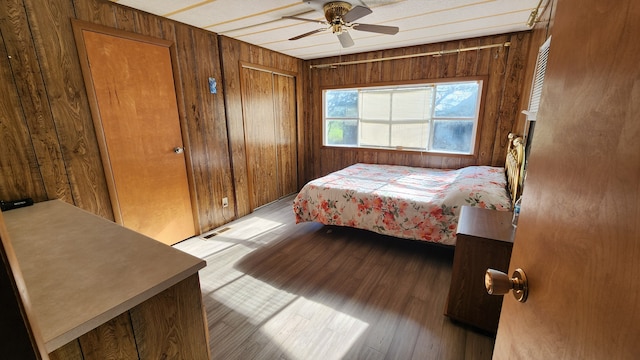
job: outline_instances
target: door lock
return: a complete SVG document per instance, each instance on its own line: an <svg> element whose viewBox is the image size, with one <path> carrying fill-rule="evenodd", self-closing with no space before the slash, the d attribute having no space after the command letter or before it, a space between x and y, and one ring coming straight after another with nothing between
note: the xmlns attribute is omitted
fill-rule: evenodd
<svg viewBox="0 0 640 360"><path fill-rule="evenodd" d="M183 153L184 152L184 148L182 147L176 147L173 149L174 153L179 154Z"/></svg>
<svg viewBox="0 0 640 360"><path fill-rule="evenodd" d="M517 301L524 303L527 299L528 295L528 280L523 270L518 268L514 272L510 279L506 273L492 269L487 269L485 275L485 286L488 294L493 295L503 295L509 292L509 290L513 290L513 294Z"/></svg>

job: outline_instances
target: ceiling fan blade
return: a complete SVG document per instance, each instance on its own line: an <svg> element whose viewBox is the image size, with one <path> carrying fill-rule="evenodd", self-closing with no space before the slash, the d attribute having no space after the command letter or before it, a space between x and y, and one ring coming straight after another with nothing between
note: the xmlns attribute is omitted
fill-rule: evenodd
<svg viewBox="0 0 640 360"><path fill-rule="evenodd" d="M354 30L370 32L385 34L394 35L399 32L399 28L394 26L388 26L368 24L354 24L352 27Z"/></svg>
<svg viewBox="0 0 640 360"><path fill-rule="evenodd" d="M327 24L327 22L325 21L316 20L303 18L298 17L294 16L283 16L282 19L289 19L303 21L312 22L322 24Z"/></svg>
<svg viewBox="0 0 640 360"><path fill-rule="evenodd" d="M372 10L366 7L357 5L359 6L354 7L348 12L343 16L343 20L345 23L349 23L372 13Z"/></svg>
<svg viewBox="0 0 640 360"><path fill-rule="evenodd" d="M318 33L326 30L325 28L321 28L293 37L287 40L296 40Z"/></svg>
<svg viewBox="0 0 640 360"><path fill-rule="evenodd" d="M336 36L338 37L338 38L343 48L344 47L345 48L350 47L354 45L354 42L352 38L349 34L348 32L344 31Z"/></svg>

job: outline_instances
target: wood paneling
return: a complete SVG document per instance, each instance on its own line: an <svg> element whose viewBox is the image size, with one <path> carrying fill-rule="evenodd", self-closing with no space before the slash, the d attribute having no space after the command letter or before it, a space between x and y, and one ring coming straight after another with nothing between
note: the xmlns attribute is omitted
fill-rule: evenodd
<svg viewBox="0 0 640 360"><path fill-rule="evenodd" d="M0 126L2 141L0 141L0 151L2 155L0 159L0 199L7 200L19 199L28 196L40 201L46 198L45 189L34 152L24 114L21 110L20 98L10 70L11 69L9 55L0 47L0 91L3 95L0 107Z"/></svg>
<svg viewBox="0 0 640 360"><path fill-rule="evenodd" d="M485 45L511 42L511 47L495 48L434 57L421 57L343 66L332 69L307 69L308 75L305 91L305 107L308 111L304 119L304 163L313 165L306 168L304 174L304 182L358 162L368 162L443 168L457 168L470 165L504 165L508 133L516 129L520 96L529 47L529 32L501 35L389 50L306 61L307 66L344 61L364 60ZM466 76L487 76L485 83L486 93L479 132L479 145L477 153L473 156L434 155L417 152L402 152L378 150L331 148L322 146L322 89L332 87L364 86L374 84L461 77Z"/></svg>
<svg viewBox="0 0 640 360"><path fill-rule="evenodd" d="M298 191L297 162L297 139L296 95L295 78L288 76L274 73L272 78L273 84L273 91L274 117L276 120L276 128L277 172L277 181L279 197L285 196Z"/></svg>
<svg viewBox="0 0 640 360"><path fill-rule="evenodd" d="M241 89L248 177L249 183L251 208L254 209L297 191L298 187L297 178L296 96L295 77L275 72L267 68L255 68L250 64L242 66L241 75Z"/></svg>
<svg viewBox="0 0 640 360"><path fill-rule="evenodd" d="M220 35L220 50L224 75L225 104L229 137L229 143L233 167L233 180L235 188L236 206L236 216L244 216L252 211L249 198L249 182L247 164L247 150L245 142L240 74L241 74L241 62L283 71L283 73L296 75L296 89L303 89L304 80L303 61L295 58L242 42ZM297 125L298 140L297 144L298 148L298 184L301 180L300 170L305 166L302 160L304 150L300 136L302 129L300 120ZM302 91L296 91L297 99L296 118L302 119L304 111L302 99Z"/></svg>
<svg viewBox="0 0 640 360"><path fill-rule="evenodd" d="M20 106L14 107L15 111L22 111L22 115L30 114L24 118L30 135L33 140L32 144L37 163L30 164L33 170L39 170L36 174L39 188L40 182L44 187L44 193L40 194L39 189L20 191L14 196L26 194L33 194L34 200L39 201L49 198L57 198L72 202L71 190L59 142L55 134L55 126L45 90L45 84L39 69L35 46L30 36L25 8L21 6L16 6L19 0L2 1L0 13L5 13L9 16L0 18L0 28L7 53L0 55L3 61L8 61L7 66L2 65L2 85L8 87L14 84L20 100ZM5 178L18 180L21 186L33 184L33 180L23 179L19 176L10 176ZM4 82L5 74L10 68L15 81L8 80ZM3 89L2 93L13 97L12 92L8 89ZM2 119L20 119L20 117L11 117L2 115ZM16 146L13 151L25 148ZM14 31L4 31L10 28ZM2 154L8 153L3 149Z"/></svg>
<svg viewBox="0 0 640 360"><path fill-rule="evenodd" d="M0 46L0 77L3 96L0 100L2 134L0 168L0 200L30 197L37 201L60 198L108 219L114 219L75 44L69 19L78 19L144 35L162 38L175 43L177 63L174 67L180 112L191 183L195 190L192 201L197 207L200 232L225 224L234 215L233 187L222 86L215 95L208 92L208 77L214 77L221 84L222 72L219 59L217 35L169 20L101 0L54 0L43 3L35 0L9 0L0 4L0 32L4 46ZM230 207L223 212L221 197L230 197Z"/></svg>
<svg viewBox="0 0 640 360"><path fill-rule="evenodd" d="M140 359L163 359L172 358L179 359L204 360L209 358L208 342L205 322L198 274L195 274L134 308L130 312L133 329Z"/></svg>
<svg viewBox="0 0 640 360"><path fill-rule="evenodd" d="M219 59L217 38L211 33L175 23L175 32L180 82L181 86L178 92L182 97L184 120L187 131L185 143L190 159L196 191L196 201L200 217L200 229L204 231L223 224L233 218L233 211L235 204L233 197L233 187L224 104L224 91L222 87L222 72ZM217 80L217 93L212 95L209 91L208 80L210 76ZM223 209L220 202L223 197L229 197L229 208ZM164 30L165 34L171 30Z"/></svg>
<svg viewBox="0 0 640 360"><path fill-rule="evenodd" d="M56 130L56 136L59 141L72 192L73 204L109 219L114 219L107 190L106 182L92 121L70 21L75 15L75 10L71 1L49 1L45 3L34 0L24 0L31 34L36 49L40 70L46 86L46 92ZM32 114L24 114L28 117Z"/></svg>
<svg viewBox="0 0 640 360"><path fill-rule="evenodd" d="M131 324L129 312L126 312L117 317L83 335L78 339L84 360L123 359L138 359L138 352L136 348L135 338Z"/></svg>
<svg viewBox="0 0 640 360"><path fill-rule="evenodd" d="M207 326L204 314L198 274L197 273L83 335L50 353L50 360L99 360L110 359L127 360L150 359L178 359L205 360L210 358L210 353L207 336Z"/></svg>
<svg viewBox="0 0 640 360"><path fill-rule="evenodd" d="M276 140L276 120L274 112L272 73L260 70L243 67L241 77L242 96L248 176L250 187L250 202L253 209L278 199L277 155Z"/></svg>
<svg viewBox="0 0 640 360"><path fill-rule="evenodd" d="M12 59L1 56L3 85L7 95L0 99L3 131L11 139L2 142L0 198L32 197L38 201L58 197L108 219L114 219L108 192L69 20L73 18L169 40L176 44L176 73L178 98L189 169L200 230L204 232L250 212L249 192L240 87L240 61L296 73L297 155L298 184L358 161L438 167L458 167L474 164L501 164L504 160L504 147L508 131L521 129L518 103L522 88L529 86L519 72L531 66L527 57L529 33L503 35L411 47L309 61L304 61L232 39L102 0L54 0L41 3L35 0L9 0L0 5L0 32L5 49L13 53ZM321 87L361 85L402 80L418 80L471 75L489 77L478 152L475 157L435 156L418 153L322 148ZM511 48L485 50L438 57L425 57L373 63L320 70L307 68L310 64L375 58L503 42L512 41ZM218 94L210 94L207 84L209 76L218 80ZM221 197L229 197L229 208L221 208Z"/></svg>
<svg viewBox="0 0 640 360"><path fill-rule="evenodd" d="M84 360L81 348L78 340L74 340L59 348L53 352L49 354L50 360Z"/></svg>

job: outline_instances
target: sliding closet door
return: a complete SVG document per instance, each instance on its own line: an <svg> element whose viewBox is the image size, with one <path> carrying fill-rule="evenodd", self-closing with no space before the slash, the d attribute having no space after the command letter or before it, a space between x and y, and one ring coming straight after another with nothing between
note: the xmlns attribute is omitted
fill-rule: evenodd
<svg viewBox="0 0 640 360"><path fill-rule="evenodd" d="M275 117L278 121L276 122L277 142L278 168L278 176L279 196L282 197L297 191L297 158L296 135L296 100L295 78L287 75L273 74L274 94L274 107Z"/></svg>
<svg viewBox="0 0 640 360"><path fill-rule="evenodd" d="M94 95L92 109L115 214L117 222L126 227L168 244L172 244L194 235L195 231L189 184L179 118L169 43L157 39L160 43L154 43L154 39L138 39L122 32L110 33L111 29L96 28L82 23L74 23L78 44L84 64L83 70L89 93Z"/></svg>
<svg viewBox="0 0 640 360"><path fill-rule="evenodd" d="M250 197L251 205L253 209L278 199L277 171L277 158L274 111L273 106L273 95L272 74L267 72L248 68L242 68L243 83L242 88L242 96L244 115L246 151L247 155Z"/></svg>
<svg viewBox="0 0 640 360"><path fill-rule="evenodd" d="M288 75L283 75L266 70L249 67L242 67L241 79L242 97L250 199L252 209L265 205L297 190L296 102L295 77Z"/></svg>

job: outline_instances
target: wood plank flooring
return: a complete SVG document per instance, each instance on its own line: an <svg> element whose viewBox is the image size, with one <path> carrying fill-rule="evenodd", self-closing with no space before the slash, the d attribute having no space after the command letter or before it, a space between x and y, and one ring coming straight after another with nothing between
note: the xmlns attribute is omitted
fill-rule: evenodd
<svg viewBox="0 0 640 360"><path fill-rule="evenodd" d="M268 205L213 232L215 236L205 239L208 234L181 242L174 247L207 260L207 266L199 272L209 328L211 354L214 359L491 359L495 339L457 324L443 315L450 282L453 253L452 249L419 242L402 240L355 229L323 226L317 223L295 224L291 196Z"/></svg>

